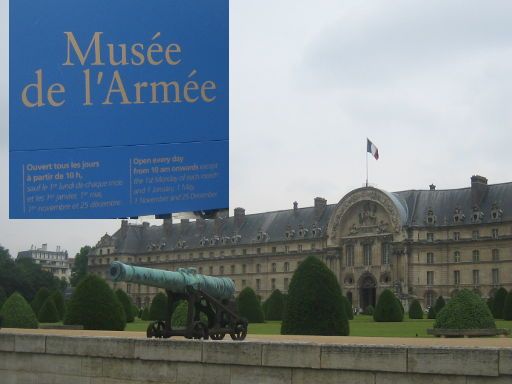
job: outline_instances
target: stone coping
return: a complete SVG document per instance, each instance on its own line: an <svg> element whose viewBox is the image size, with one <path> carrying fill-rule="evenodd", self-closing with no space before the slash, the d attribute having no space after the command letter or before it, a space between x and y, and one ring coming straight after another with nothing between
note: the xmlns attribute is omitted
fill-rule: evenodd
<svg viewBox="0 0 512 384"><path fill-rule="evenodd" d="M431 335L445 337L482 337L503 336L507 336L511 334L509 329L496 328L498 329L427 329L427 334Z"/></svg>

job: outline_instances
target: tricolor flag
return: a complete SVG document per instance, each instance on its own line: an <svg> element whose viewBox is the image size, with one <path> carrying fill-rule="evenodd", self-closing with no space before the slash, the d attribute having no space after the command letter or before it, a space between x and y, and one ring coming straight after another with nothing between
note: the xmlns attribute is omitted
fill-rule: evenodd
<svg viewBox="0 0 512 384"><path fill-rule="evenodd" d="M379 158L378 148L368 139L367 140L367 152L372 154L377 161Z"/></svg>

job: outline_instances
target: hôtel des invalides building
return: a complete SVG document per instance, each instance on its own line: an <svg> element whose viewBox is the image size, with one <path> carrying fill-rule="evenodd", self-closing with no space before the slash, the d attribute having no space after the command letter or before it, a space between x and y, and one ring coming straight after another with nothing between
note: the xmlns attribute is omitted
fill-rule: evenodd
<svg viewBox="0 0 512 384"><path fill-rule="evenodd" d="M363 187L349 192L336 204L328 204L324 198L315 197L313 206L301 208L295 202L292 209L248 215L243 208L236 208L232 217L207 220L173 222L169 219L159 226L133 225L124 220L116 234L103 236L89 256L89 271L106 277L109 263L116 260L135 265L172 270L182 267L196 267L198 273L233 278L237 292L249 286L265 300L275 288L287 292L293 273L304 258L313 255L323 261L337 276L343 291L355 307L363 308L373 304L382 290L389 288L407 305L411 299L418 298L424 307L430 306L439 295L449 298L462 288L469 288L485 298L501 286L512 289L512 182L490 185L484 177L472 176L470 187L450 190L437 190L433 184L429 190L410 190L390 193L373 187ZM158 289L136 284L117 283L115 287L125 289L139 307L147 305Z"/></svg>

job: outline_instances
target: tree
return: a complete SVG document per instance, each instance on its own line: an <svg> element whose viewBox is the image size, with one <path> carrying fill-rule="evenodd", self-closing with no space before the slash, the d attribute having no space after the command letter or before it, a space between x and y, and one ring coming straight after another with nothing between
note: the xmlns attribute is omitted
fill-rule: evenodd
<svg viewBox="0 0 512 384"><path fill-rule="evenodd" d="M72 269L71 277L70 282L73 287L77 286L81 279L82 279L87 275L88 271L88 255L91 250L91 246L83 246L80 250L75 256L75 260Z"/></svg>
<svg viewBox="0 0 512 384"><path fill-rule="evenodd" d="M412 319L423 319L423 311L421 307L421 305L417 299L413 300L409 309L409 318Z"/></svg>
<svg viewBox="0 0 512 384"><path fill-rule="evenodd" d="M257 297L254 291L249 287L245 287L240 293L238 297L238 307L239 315L246 318L249 323L260 323L264 322L264 315L261 306L260 302Z"/></svg>
<svg viewBox="0 0 512 384"><path fill-rule="evenodd" d="M115 292L116 296L119 301L123 306L125 313L126 317L126 321L129 323L134 321L134 317L133 312L131 299L129 297L123 290L119 289L118 288Z"/></svg>
<svg viewBox="0 0 512 384"><path fill-rule="evenodd" d="M504 320L512 320L512 290L509 291L507 295L504 306L503 315Z"/></svg>
<svg viewBox="0 0 512 384"><path fill-rule="evenodd" d="M3 305L7 298L7 296L4 289L0 286L0 309L1 309Z"/></svg>
<svg viewBox="0 0 512 384"><path fill-rule="evenodd" d="M168 321L168 299L166 294L162 292L158 292L155 296L152 301L149 311L149 319L155 321L159 320L164 321Z"/></svg>
<svg viewBox="0 0 512 384"><path fill-rule="evenodd" d="M38 313L38 318L39 322L44 323L57 323L60 319L60 315L54 302L52 296L49 296L46 300L41 307L40 311Z"/></svg>
<svg viewBox="0 0 512 384"><path fill-rule="evenodd" d="M503 319L503 313L505 302L505 300L507 296L507 292L505 288L501 287L500 287L496 292L494 296L494 300L492 313L495 319Z"/></svg>
<svg viewBox="0 0 512 384"><path fill-rule="evenodd" d="M149 314L149 310L148 307L144 307L144 309L142 311L141 316L141 320L147 321L150 320Z"/></svg>
<svg viewBox="0 0 512 384"><path fill-rule="evenodd" d="M350 302L346 296L342 295L342 298L344 309L348 319L351 320L354 318L352 307L351 303Z"/></svg>
<svg viewBox="0 0 512 384"><path fill-rule="evenodd" d="M284 319L281 328L281 334L328 335L349 335L349 322L343 306L341 289L335 276L324 263L311 255L300 263L293 276L289 287Z"/></svg>
<svg viewBox="0 0 512 384"><path fill-rule="evenodd" d="M59 316L59 320L63 320L65 311L65 306L63 294L59 291L55 291L50 295L53 300L57 309Z"/></svg>
<svg viewBox="0 0 512 384"><path fill-rule="evenodd" d="M430 319L436 319L436 313L434 307L435 306L430 306L428 310L427 318Z"/></svg>
<svg viewBox="0 0 512 384"><path fill-rule="evenodd" d="M496 328L495 322L489 309L485 303L478 295L464 288L453 298L448 302L441 312L437 314L434 328L441 329L492 329Z"/></svg>
<svg viewBox="0 0 512 384"><path fill-rule="evenodd" d="M439 314L446 304L445 300L444 300L443 296L439 296L436 300L435 304L434 305L435 313L438 314Z"/></svg>
<svg viewBox="0 0 512 384"><path fill-rule="evenodd" d="M373 316L375 322L401 322L403 319L403 313L399 302L391 290L385 289L381 294L378 299Z"/></svg>
<svg viewBox="0 0 512 384"><path fill-rule="evenodd" d="M124 330L126 323L126 318L123 306L119 301L113 291L103 279L95 275L88 275L78 284L68 304L66 313L64 323L70 325L83 325L86 330L116 330L120 331Z"/></svg>
<svg viewBox="0 0 512 384"><path fill-rule="evenodd" d="M282 320L283 316L284 304L284 299L283 295L280 290L276 289L272 293L269 298L265 301L264 305L265 313L265 320L273 320L278 321Z"/></svg>
<svg viewBox="0 0 512 384"><path fill-rule="evenodd" d="M45 302L51 294L49 290L47 288L43 287L38 290L36 295L34 299L31 304L32 310L33 308L34 313L38 314L41 308Z"/></svg>
<svg viewBox="0 0 512 384"><path fill-rule="evenodd" d="M35 313L25 299L19 293L15 292L6 300L0 311L0 315L2 318L2 326L6 328L38 328L38 322Z"/></svg>

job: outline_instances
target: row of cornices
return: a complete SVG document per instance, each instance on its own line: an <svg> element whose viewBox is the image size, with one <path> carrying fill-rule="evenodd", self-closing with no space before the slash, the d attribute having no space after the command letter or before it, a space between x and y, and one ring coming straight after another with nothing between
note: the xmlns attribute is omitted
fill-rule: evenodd
<svg viewBox="0 0 512 384"><path fill-rule="evenodd" d="M470 218L472 223L480 223L484 221L485 216L484 212L480 210L479 206L474 206ZM503 211L497 203L493 203L490 214L490 218L494 221L498 221L502 219L503 215ZM455 207L452 218L453 223L464 223L466 219L466 216L464 212L460 207ZM432 225L437 224L437 217L434 212L432 208L429 208L426 216L425 223L428 225ZM445 223L443 224L448 224L445 216Z"/></svg>

